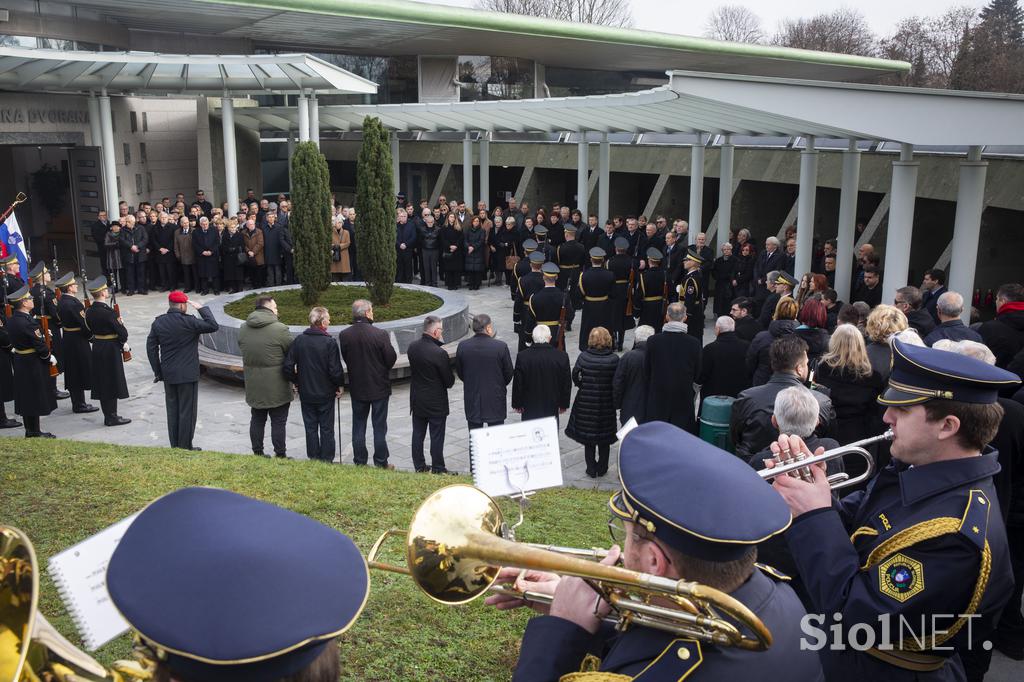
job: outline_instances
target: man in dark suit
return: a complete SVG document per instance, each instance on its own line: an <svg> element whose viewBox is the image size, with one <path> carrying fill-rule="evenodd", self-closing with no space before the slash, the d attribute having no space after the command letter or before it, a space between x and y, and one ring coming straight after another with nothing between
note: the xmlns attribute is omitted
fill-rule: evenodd
<svg viewBox="0 0 1024 682"><path fill-rule="evenodd" d="M766 238L765 251L756 256L753 273L755 286L755 291L759 288L763 289L769 272L780 269L782 264L782 255L779 249L780 243L778 239L772 235Z"/></svg>
<svg viewBox="0 0 1024 682"><path fill-rule="evenodd" d="M715 326L716 340L703 348L700 372L697 377L697 383L701 384L701 406L707 397L717 395L735 397L751 385L751 378L744 365L735 361L737 357L745 357L749 342L738 337L735 331L735 320L729 316L721 316L716 321Z"/></svg>
<svg viewBox="0 0 1024 682"><path fill-rule="evenodd" d="M678 302L668 305L665 323L661 331L648 339L645 360L645 373L648 389L645 410L645 421L664 421L691 432L695 431L693 384L700 373L701 359L701 346L697 339L687 333L685 306Z"/></svg>
<svg viewBox="0 0 1024 682"><path fill-rule="evenodd" d="M168 295L169 307L168 312L157 317L153 322L147 342L147 354L156 381L163 381L170 447L188 450L198 450L192 443L197 419L199 367L198 342L200 335L216 332L219 328L209 307L196 305L183 292L173 291ZM189 306L197 310L201 320L186 313Z"/></svg>
<svg viewBox="0 0 1024 682"><path fill-rule="evenodd" d="M861 285L857 287L851 299L853 302L862 301L866 303L872 309L882 302L881 272L875 265L867 264L862 268L863 278Z"/></svg>
<svg viewBox="0 0 1024 682"><path fill-rule="evenodd" d="M307 458L329 463L333 461L335 446L334 415L336 398L340 396L344 377L338 345L327 331L330 324L329 312L324 307L314 307L309 314L310 326L299 335L289 347L282 366L282 371L286 379L297 387L300 401L305 431ZM353 430L355 430L355 418L353 418ZM362 425L365 433L365 418Z"/></svg>
<svg viewBox="0 0 1024 682"><path fill-rule="evenodd" d="M396 239L396 255L397 261L396 282L403 283L411 283L413 275L414 250L417 239L417 232L415 224L408 220L408 215L404 208L397 211Z"/></svg>
<svg viewBox="0 0 1024 682"><path fill-rule="evenodd" d="M753 314L754 303L747 297L740 297L735 299L731 302L730 315L735 320L735 332L737 337L748 342L752 341L753 339L763 328Z"/></svg>
<svg viewBox="0 0 1024 682"><path fill-rule="evenodd" d="M936 308L939 296L945 293L946 273L943 269L934 268L925 271L922 282L921 288L923 297L922 306L932 317L937 326L940 322Z"/></svg>
<svg viewBox="0 0 1024 682"><path fill-rule="evenodd" d="M896 290L895 294L894 305L906 315L909 326L917 331L923 340L936 326L929 313L922 308L922 296L920 290L913 286L906 286Z"/></svg>
<svg viewBox="0 0 1024 682"><path fill-rule="evenodd" d="M513 377L514 370L507 344L495 338L490 316L481 313L473 317L472 324L473 336L460 342L457 348L455 366L457 374L464 384L464 407L469 430L503 424L507 416L507 387ZM473 466L471 449L471 471Z"/></svg>
<svg viewBox="0 0 1024 682"><path fill-rule="evenodd" d="M537 324L532 333L533 345L518 353L513 374L511 405L513 410L521 415L523 421L553 416L557 417L569 408L572 385L570 365L567 353L556 347L551 335L551 327Z"/></svg>
<svg viewBox="0 0 1024 682"><path fill-rule="evenodd" d="M110 227L107 210L100 210L97 216L97 220L90 226L90 235L97 248L97 252L101 265L104 276L109 279L109 270L107 264L105 240Z"/></svg>
<svg viewBox="0 0 1024 682"><path fill-rule="evenodd" d="M682 282L683 274L683 264L687 251L687 245L679 243L675 231L669 231L665 235L664 267L669 288L670 301L678 300L678 294L676 287Z"/></svg>
<svg viewBox="0 0 1024 682"><path fill-rule="evenodd" d="M443 454L446 421L449 413L448 389L454 385L454 376L448 354L442 347L443 326L440 318L432 315L425 318L422 337L408 346L407 355L411 373L410 398L410 408L413 426L412 443L412 456L416 472L443 474L448 473ZM424 456L424 443L428 427L430 432L430 447L431 465L427 466Z"/></svg>

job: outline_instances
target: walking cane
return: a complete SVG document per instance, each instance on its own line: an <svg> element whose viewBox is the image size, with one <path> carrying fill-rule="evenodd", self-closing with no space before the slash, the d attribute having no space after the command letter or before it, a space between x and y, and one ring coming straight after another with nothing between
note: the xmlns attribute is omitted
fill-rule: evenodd
<svg viewBox="0 0 1024 682"><path fill-rule="evenodd" d="M337 435L336 439L338 452L338 461L340 465L342 462L342 449L341 426L341 397L339 394L336 398Z"/></svg>

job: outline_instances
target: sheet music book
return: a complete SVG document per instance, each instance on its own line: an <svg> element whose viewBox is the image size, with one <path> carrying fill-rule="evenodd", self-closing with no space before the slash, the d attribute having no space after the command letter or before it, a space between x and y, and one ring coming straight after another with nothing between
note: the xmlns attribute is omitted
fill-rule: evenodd
<svg viewBox="0 0 1024 682"><path fill-rule="evenodd" d="M48 570L89 651L93 651L128 630L130 626L121 616L112 603L106 588L106 570L110 559L119 541L137 514L133 514L51 558L48 564Z"/></svg>
<svg viewBox="0 0 1024 682"><path fill-rule="evenodd" d="M555 416L478 429L470 431L475 485L491 496L502 496L551 487L557 487L563 484L558 435L558 424Z"/></svg>

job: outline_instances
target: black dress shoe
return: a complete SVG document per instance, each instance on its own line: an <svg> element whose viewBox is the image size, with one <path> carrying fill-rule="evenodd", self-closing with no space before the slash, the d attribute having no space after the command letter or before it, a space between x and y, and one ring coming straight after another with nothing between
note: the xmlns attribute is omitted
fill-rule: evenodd
<svg viewBox="0 0 1024 682"><path fill-rule="evenodd" d="M54 434L47 432L43 432L39 431L41 432L36 432L26 433L26 438L55 438Z"/></svg>
<svg viewBox="0 0 1024 682"><path fill-rule="evenodd" d="M275 456L277 458L287 458L287 457L286 453L275 453L274 457Z"/></svg>
<svg viewBox="0 0 1024 682"><path fill-rule="evenodd" d="M70 392L66 391L57 390L55 393L55 399L60 400L66 399L70 397Z"/></svg>
<svg viewBox="0 0 1024 682"><path fill-rule="evenodd" d="M14 428L22 426L22 423L14 419L9 418L5 418L2 420L0 420L0 429L10 428Z"/></svg>
<svg viewBox="0 0 1024 682"><path fill-rule="evenodd" d="M105 418L104 422L105 426L117 426L129 424L132 420L128 418L125 418L115 415L114 416Z"/></svg>
<svg viewBox="0 0 1024 682"><path fill-rule="evenodd" d="M73 413L90 413L98 411L99 408L91 404L85 403L87 404L78 405L73 407Z"/></svg>
<svg viewBox="0 0 1024 682"><path fill-rule="evenodd" d="M191 448L187 448L188 450L193 451L202 451L202 448L197 446L192 446Z"/></svg>
<svg viewBox="0 0 1024 682"><path fill-rule="evenodd" d="M271 456L263 452L254 452L253 455L265 458L270 458Z"/></svg>

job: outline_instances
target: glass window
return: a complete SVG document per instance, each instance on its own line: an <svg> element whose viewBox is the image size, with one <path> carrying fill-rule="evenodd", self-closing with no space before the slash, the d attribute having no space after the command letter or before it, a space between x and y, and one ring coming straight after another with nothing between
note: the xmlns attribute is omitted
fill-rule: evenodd
<svg viewBox="0 0 1024 682"><path fill-rule="evenodd" d="M130 143L123 143L123 149L124 165L131 165L131 160Z"/></svg>
<svg viewBox="0 0 1024 682"><path fill-rule="evenodd" d="M146 172L146 192L148 193L152 192L153 184L152 172Z"/></svg>
<svg viewBox="0 0 1024 682"><path fill-rule="evenodd" d="M0 35L0 47L14 47L37 48L37 38L32 36Z"/></svg>
<svg viewBox="0 0 1024 682"><path fill-rule="evenodd" d="M460 56L458 60L457 77L460 87L460 101L470 101L504 99L523 99L532 98L534 94L534 65L532 61L518 58L481 56Z"/></svg>
<svg viewBox="0 0 1024 682"><path fill-rule="evenodd" d="M118 197L122 196L122 185L121 178L120 176L116 176L116 185L117 193Z"/></svg>
<svg viewBox="0 0 1024 682"><path fill-rule="evenodd" d="M134 133L138 131L138 121L137 112L133 110L129 112L130 124L130 131Z"/></svg>
<svg viewBox="0 0 1024 682"><path fill-rule="evenodd" d="M135 185L137 194L143 194L142 174L137 172L135 175Z"/></svg>
<svg viewBox="0 0 1024 682"><path fill-rule="evenodd" d="M139 143L139 154L140 162L145 163L148 161L146 143Z"/></svg>
<svg viewBox="0 0 1024 682"><path fill-rule="evenodd" d="M147 112L142 112L142 132L148 132L148 116Z"/></svg>
<svg viewBox="0 0 1024 682"><path fill-rule="evenodd" d="M665 73L645 72L620 72L553 67L547 66L545 76L545 80L552 97L600 95L647 90L667 83L668 79Z"/></svg>

